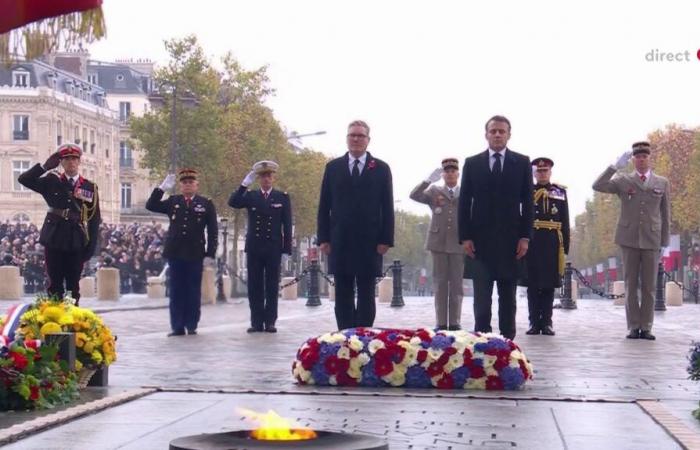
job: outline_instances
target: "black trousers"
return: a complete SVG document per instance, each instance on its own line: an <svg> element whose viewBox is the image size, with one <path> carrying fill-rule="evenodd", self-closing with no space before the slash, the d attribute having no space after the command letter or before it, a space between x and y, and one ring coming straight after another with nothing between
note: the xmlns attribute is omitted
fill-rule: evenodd
<svg viewBox="0 0 700 450"><path fill-rule="evenodd" d="M67 251L45 248L45 261L48 279L47 294L55 295L62 299L67 291L71 292L72 296L76 301L76 305L78 304L80 297L79 283L84 264L82 252Z"/></svg>
<svg viewBox="0 0 700 450"><path fill-rule="evenodd" d="M247 253L248 288L249 305L251 313L251 327L261 330L265 326L274 326L278 315L278 303L280 272L281 251L269 251L260 253L254 252Z"/></svg>
<svg viewBox="0 0 700 450"><path fill-rule="evenodd" d="M474 278L473 282L474 290L474 305L475 331L484 332L491 332L492 302L492 294L494 281L496 283L498 295L498 305L499 329L501 334L506 338L513 339L516 334L515 315L516 317L516 282L513 280L496 280L487 277L479 276Z"/></svg>
<svg viewBox="0 0 700 450"><path fill-rule="evenodd" d="M376 314L375 294L375 276L371 274L367 275L362 275L334 274L335 290L335 313L337 324L339 330L356 327L369 327L373 326ZM357 287L357 304L355 304L355 287Z"/></svg>
<svg viewBox="0 0 700 450"><path fill-rule="evenodd" d="M203 265L203 259L191 261L172 258L168 260L170 277L169 301L171 329L175 332L183 332L185 328L191 331L196 330L200 319L201 311L201 289Z"/></svg>
<svg viewBox="0 0 700 450"><path fill-rule="evenodd" d="M527 292L528 300L529 318L530 326L542 329L544 326L552 326L552 314L555 288L544 288L528 287Z"/></svg>

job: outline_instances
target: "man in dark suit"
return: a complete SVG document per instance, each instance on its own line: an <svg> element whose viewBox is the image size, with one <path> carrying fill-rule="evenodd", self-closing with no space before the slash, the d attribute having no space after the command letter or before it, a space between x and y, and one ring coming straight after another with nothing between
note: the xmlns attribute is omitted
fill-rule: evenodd
<svg viewBox="0 0 700 450"><path fill-rule="evenodd" d="M198 171L191 169L182 169L179 173L180 195L170 195L167 199L162 200L165 191L172 189L175 183L175 174L169 174L160 186L154 189L146 204L147 210L168 215L170 223L163 253L169 264L169 285L171 331L167 336L183 336L186 330L188 334L195 334L200 317L202 272L204 263L212 267L217 248L218 236L217 214L211 199L198 195ZM206 251L205 248L205 228L206 230Z"/></svg>
<svg viewBox="0 0 700 450"><path fill-rule="evenodd" d="M97 246L100 217L99 198L96 184L79 175L82 149L77 145L67 144L59 147L57 151L48 158L44 165L37 164L19 176L18 180L21 184L43 196L49 208L40 233L40 242L45 248L46 271L49 283L47 289L48 294L63 298L66 291L70 291L77 305L80 299L79 282L84 263L92 257ZM60 174L52 170L60 164L64 171Z"/></svg>
<svg viewBox="0 0 700 450"><path fill-rule="evenodd" d="M288 193L273 189L278 164L272 161L260 161L253 166L253 170L246 176L238 190L231 194L228 205L234 208L246 208L248 212L248 223L245 247L247 259L249 305L251 313L251 327L246 330L250 333L266 331L272 333L278 332L275 325L277 318L281 255L283 253L291 255L292 239L292 219L291 202ZM261 190L247 190L257 176Z"/></svg>
<svg viewBox="0 0 700 450"><path fill-rule="evenodd" d="M466 159L462 174L459 208L459 236L467 256L464 270L471 272L474 285L474 301L475 331L490 332L492 292L494 281L497 285L499 309L499 328L502 335L511 339L515 337L516 291L519 261L527 252L532 231L533 215L533 190L531 166L528 157L517 153L507 148L511 130L510 122L504 116L494 116L486 122L486 136L489 146L487 150Z"/></svg>
<svg viewBox="0 0 700 450"><path fill-rule="evenodd" d="M329 256L329 272L335 276L335 313L338 329L361 326L372 327L376 312L374 292L376 277L381 276L383 255L394 245L394 218L392 176L389 166L366 151L370 140L369 127L365 122L357 120L349 124L347 137L348 153L329 162L326 166L322 183L317 222L318 243L322 252ZM355 286L357 290L357 306L355 302Z"/></svg>

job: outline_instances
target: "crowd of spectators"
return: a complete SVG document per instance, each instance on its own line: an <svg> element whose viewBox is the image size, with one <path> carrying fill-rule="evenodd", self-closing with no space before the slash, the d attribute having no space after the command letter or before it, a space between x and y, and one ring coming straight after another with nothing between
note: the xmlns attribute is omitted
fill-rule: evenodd
<svg viewBox="0 0 700 450"><path fill-rule="evenodd" d="M84 275L92 275L99 267L108 266L117 268L120 272L121 293L145 293L147 277L160 275L165 263L162 254L165 231L160 224L154 222L150 224L102 224L100 228L98 248L99 250L84 268ZM45 290L46 276L44 268L44 248L39 242L39 229L35 224L21 223L11 223L7 221L0 224L0 254L2 265L13 265L19 267L21 276L25 278L25 293L41 292Z"/></svg>

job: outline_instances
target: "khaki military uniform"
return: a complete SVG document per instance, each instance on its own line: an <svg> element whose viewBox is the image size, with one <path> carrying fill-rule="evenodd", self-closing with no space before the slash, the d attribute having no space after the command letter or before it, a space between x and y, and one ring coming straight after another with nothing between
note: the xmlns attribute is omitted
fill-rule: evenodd
<svg viewBox="0 0 700 450"><path fill-rule="evenodd" d="M430 206L432 213L430 225L427 234L425 248L432 252L433 264L433 274L435 293L435 304L437 325L454 327L460 325L463 293L462 278L464 266L464 251L459 241L457 222L457 217L459 197L459 186L455 186L451 195L446 186L431 185L424 181L415 187L409 197L416 201Z"/></svg>
<svg viewBox="0 0 700 450"><path fill-rule="evenodd" d="M615 235L615 243L621 246L626 286L626 305L628 329L650 331L653 323L653 311L656 283L657 267L661 248L669 244L670 205L670 185L669 180L652 172L644 183L636 172L615 175L617 170L611 166L603 172L593 185L593 189L599 192L617 194L621 202L621 210ZM638 299L637 290L641 283L641 306Z"/></svg>

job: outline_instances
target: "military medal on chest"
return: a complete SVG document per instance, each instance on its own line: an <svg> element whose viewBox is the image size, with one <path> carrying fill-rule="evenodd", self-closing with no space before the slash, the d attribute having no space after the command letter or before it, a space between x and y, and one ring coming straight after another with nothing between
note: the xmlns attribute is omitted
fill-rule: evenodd
<svg viewBox="0 0 700 450"><path fill-rule="evenodd" d="M553 205L551 209L551 213L553 214L557 214L559 210L557 209L556 205Z"/></svg>

